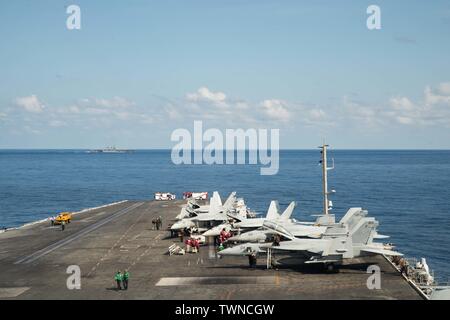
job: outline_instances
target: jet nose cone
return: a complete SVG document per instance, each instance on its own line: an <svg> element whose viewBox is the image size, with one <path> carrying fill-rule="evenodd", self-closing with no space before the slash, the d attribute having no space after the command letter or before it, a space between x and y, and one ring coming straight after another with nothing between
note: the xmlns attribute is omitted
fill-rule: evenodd
<svg viewBox="0 0 450 320"><path fill-rule="evenodd" d="M237 236L233 236L227 239L227 241L233 242L234 241L242 241L241 238L241 236L239 235L235 235Z"/></svg>
<svg viewBox="0 0 450 320"><path fill-rule="evenodd" d="M248 232L237 235L229 239L229 240L233 241L242 242L255 242L259 240L261 240L260 239L259 235L252 232Z"/></svg>
<svg viewBox="0 0 450 320"><path fill-rule="evenodd" d="M217 255L224 256L236 255L235 250L236 252L235 248L227 248L225 249L224 249L217 253L219 254Z"/></svg>
<svg viewBox="0 0 450 320"><path fill-rule="evenodd" d="M219 235L218 231L213 229L210 229L203 233L203 235L207 237L210 236L215 236Z"/></svg>
<svg viewBox="0 0 450 320"><path fill-rule="evenodd" d="M177 230L182 229L186 226L183 225L185 224L181 222L177 222L175 223L171 226L171 230Z"/></svg>

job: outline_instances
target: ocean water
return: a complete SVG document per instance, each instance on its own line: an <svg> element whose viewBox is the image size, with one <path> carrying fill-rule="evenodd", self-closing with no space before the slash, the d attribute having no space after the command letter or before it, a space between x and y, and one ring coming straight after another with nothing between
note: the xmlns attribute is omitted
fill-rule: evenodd
<svg viewBox="0 0 450 320"><path fill-rule="evenodd" d="M62 211L73 211L127 199L151 199L156 191L175 192L179 198L184 191L219 191L223 199L233 190L243 197L250 208L260 213L265 213L271 199L278 199L282 208L295 199L298 204L295 214L296 219L312 221L311 215L320 212L322 207L320 156L319 150L281 151L279 174L272 176L260 176L260 165L174 165L171 161L169 150L138 151L124 154L89 154L82 150L0 150L0 226L13 227L44 218ZM332 198L334 206L333 211L339 219L349 207L359 206L368 210L370 215L376 217L380 222L379 233L391 236L390 242L394 242L399 250L409 257L425 257L439 279L446 281L450 278L450 151L339 150L330 150L329 157L335 158L335 170L329 172L329 186L337 192Z"/></svg>

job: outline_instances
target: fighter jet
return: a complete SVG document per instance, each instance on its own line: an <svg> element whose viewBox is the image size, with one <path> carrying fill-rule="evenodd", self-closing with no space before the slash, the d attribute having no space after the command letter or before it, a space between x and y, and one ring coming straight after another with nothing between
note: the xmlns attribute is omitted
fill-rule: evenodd
<svg viewBox="0 0 450 320"><path fill-rule="evenodd" d="M267 252L271 255L272 250L284 252L293 256L301 256L303 263L323 263L332 268L334 264L341 263L345 260L361 256L379 254L395 256L400 256L403 254L393 251L393 246L374 242L372 241L377 238L385 238L385 236L379 235L376 230L379 222L372 218L367 216L367 211L360 208L351 208L341 220L339 224L334 224L334 216L329 213L333 206L327 197L335 191L328 191L327 175L327 171L334 168L334 161L332 166L328 168L327 161L327 149L328 145L324 144L320 147L322 156L321 160L323 175L322 183L323 187L323 214L317 219L321 222L325 221L328 226L326 230L319 239L303 238L299 239L279 221L273 221L267 220L263 222L264 228L273 232L281 237L280 241L261 243L247 243L222 250L219 254L222 256L231 255L247 255L255 253Z"/></svg>
<svg viewBox="0 0 450 320"><path fill-rule="evenodd" d="M291 202L287 209L280 215L271 215L268 213L266 218L262 222L261 228L254 230L245 232L232 237L227 241L250 242L263 242L271 240L273 238L274 232L271 230L264 227L264 224L270 221L275 221L284 227L297 237L320 238L327 228L318 224L312 225L300 223L293 219L289 219L295 207L295 202ZM246 221L243 223L237 223L236 226L243 226L255 225L257 224L245 223Z"/></svg>
<svg viewBox="0 0 450 320"><path fill-rule="evenodd" d="M242 242L246 239L250 242L259 242L259 240L263 240L262 234L268 235L272 235L278 234L283 231L288 235L288 239L291 233L296 238L301 236L295 234L295 229L292 227L293 231L289 230L289 224L283 221L275 223L269 221L263 222L263 227L259 229L241 234L240 236L236 236L231 238L231 241L234 237L236 241L240 241ZM368 215L368 211L356 206L355 208L350 208L346 213L341 219L339 223L333 223L326 226L324 232L330 227L339 228L345 230L349 230L353 228L360 220ZM378 233L375 233L374 238L381 239L387 238L387 236L378 235ZM273 237L269 237L265 242L272 242ZM268 246L261 245L262 248L267 248ZM256 245L251 247L258 247ZM252 238L253 235L256 238ZM309 237L312 238L317 238L315 237ZM286 232L283 230L288 230ZM344 233L346 232L342 231Z"/></svg>
<svg viewBox="0 0 450 320"><path fill-rule="evenodd" d="M294 201L290 203L288 207L280 214L280 210L278 201L272 200L270 204L267 212L266 217L256 218L250 218L248 219L236 217L229 214L229 217L234 219L238 221L233 225L237 228L246 229L252 229L258 228L263 226L264 221L268 220L273 221L289 220L297 204Z"/></svg>
<svg viewBox="0 0 450 320"><path fill-rule="evenodd" d="M196 201L192 199L189 199L186 205L182 207L180 214L176 216L175 220L182 220L182 219L196 216L200 214L207 213L210 211L211 206L221 207L222 206L222 202L220 196L218 192L214 192L213 195L210 200L210 204L208 205L201 205L203 206L198 205Z"/></svg>
<svg viewBox="0 0 450 320"><path fill-rule="evenodd" d="M218 192L214 192L213 197L216 201L211 201L209 210L207 213L199 214L195 216L183 219L176 222L172 225L171 230L180 230L185 228L189 228L196 227L200 230L207 230L214 226L228 220L226 212L234 210L234 206L236 202L236 192L232 192L227 199L223 205L216 199L220 199Z"/></svg>
<svg viewBox="0 0 450 320"><path fill-rule="evenodd" d="M267 212L266 217L258 218L248 218L244 212L240 211L227 211L227 214L229 221L225 222L206 231L203 235L206 236L217 236L224 229L228 232L231 230L238 230L245 229L247 230L261 227L266 220L283 221L289 219L296 205L295 202L291 202L291 203L286 209L283 213L280 213L279 205L277 201L273 200L270 204L269 208Z"/></svg>
<svg viewBox="0 0 450 320"><path fill-rule="evenodd" d="M276 220L278 224L282 226L296 237L299 238L321 238L329 226L336 225L334 222L334 215L332 219L324 220L320 214L316 220L316 222L312 224L302 222L298 222L294 219L280 220L282 219ZM269 223L270 219L264 222L262 227L256 230L250 231L231 237L228 241L247 242L263 242L272 241L273 237L276 233L271 229L264 226ZM361 218L367 215L367 212L361 208L350 208L340 222L343 225L357 222Z"/></svg>
<svg viewBox="0 0 450 320"><path fill-rule="evenodd" d="M232 255L248 255L252 253L261 253L266 252L268 248L275 251L280 251L302 258L304 263L323 263L331 270L335 264L341 264L344 260L369 255L380 254L394 256L401 256L402 254L392 250L392 246L382 244L373 242L378 224L378 221L371 217L363 217L352 226L349 224L340 225L329 227L320 239L298 239L293 234L277 223L271 222L266 222L265 227L272 230L281 236L282 240L278 243L266 243L262 244L252 243L248 243L225 249L219 253L221 256Z"/></svg>

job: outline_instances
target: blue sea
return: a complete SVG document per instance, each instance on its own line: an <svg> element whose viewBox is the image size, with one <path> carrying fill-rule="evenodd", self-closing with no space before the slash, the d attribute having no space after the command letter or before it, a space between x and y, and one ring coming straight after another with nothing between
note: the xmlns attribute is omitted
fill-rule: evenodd
<svg viewBox="0 0 450 320"><path fill-rule="evenodd" d="M74 211L127 199L151 199L156 191L175 192L179 198L184 191L219 191L223 199L233 190L243 197L250 208L260 213L265 213L271 199L278 199L282 208L295 199L298 204L295 214L296 219L312 221L311 215L320 212L322 207L320 156L319 150L286 150L280 152L280 166L278 174L273 176L260 176L260 165L173 165L169 150L143 150L122 154L90 154L83 150L0 150L0 226L13 227L44 218L62 211ZM329 150L329 157L335 158L335 170L329 171L329 186L337 192L332 198L335 215L340 218L350 206L358 206L368 209L370 215L376 217L380 222L379 233L391 236L390 242L394 242L399 250L409 257L425 257L439 279L446 281L450 278L450 214L450 151L384 150Z"/></svg>

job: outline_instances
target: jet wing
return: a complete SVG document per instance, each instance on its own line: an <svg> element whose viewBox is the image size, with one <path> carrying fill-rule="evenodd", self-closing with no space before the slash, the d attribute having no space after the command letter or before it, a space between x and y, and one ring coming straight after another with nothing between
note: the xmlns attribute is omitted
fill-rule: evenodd
<svg viewBox="0 0 450 320"><path fill-rule="evenodd" d="M245 219L235 225L239 228L258 228L263 226L263 221L264 223L265 218L251 218L249 219Z"/></svg>
<svg viewBox="0 0 450 320"><path fill-rule="evenodd" d="M231 218L238 221L239 222L243 221L245 219L241 216L240 216L234 212L227 211L226 213L227 217Z"/></svg>
<svg viewBox="0 0 450 320"><path fill-rule="evenodd" d="M377 254L391 256L402 256L404 255L400 253L395 251L383 249L381 248L364 248L366 249L361 249L362 252L372 253Z"/></svg>
<svg viewBox="0 0 450 320"><path fill-rule="evenodd" d="M222 221L226 220L226 217L222 214L203 214L205 215L200 215L195 219L198 221Z"/></svg>
<svg viewBox="0 0 450 320"><path fill-rule="evenodd" d="M386 239L391 237L389 236L380 234L376 233L374 236L374 239Z"/></svg>
<svg viewBox="0 0 450 320"><path fill-rule="evenodd" d="M307 241L309 242L297 241L282 241L279 246L273 246L270 248L274 250L293 251L304 251L309 252L314 254L318 254L322 253L324 250L324 246L318 243Z"/></svg>
<svg viewBox="0 0 450 320"><path fill-rule="evenodd" d="M326 231L327 227L322 227L310 226L295 224L285 224L282 226L285 226L287 230L288 230L296 237L300 237L317 238L315 239L321 238L322 234Z"/></svg>

